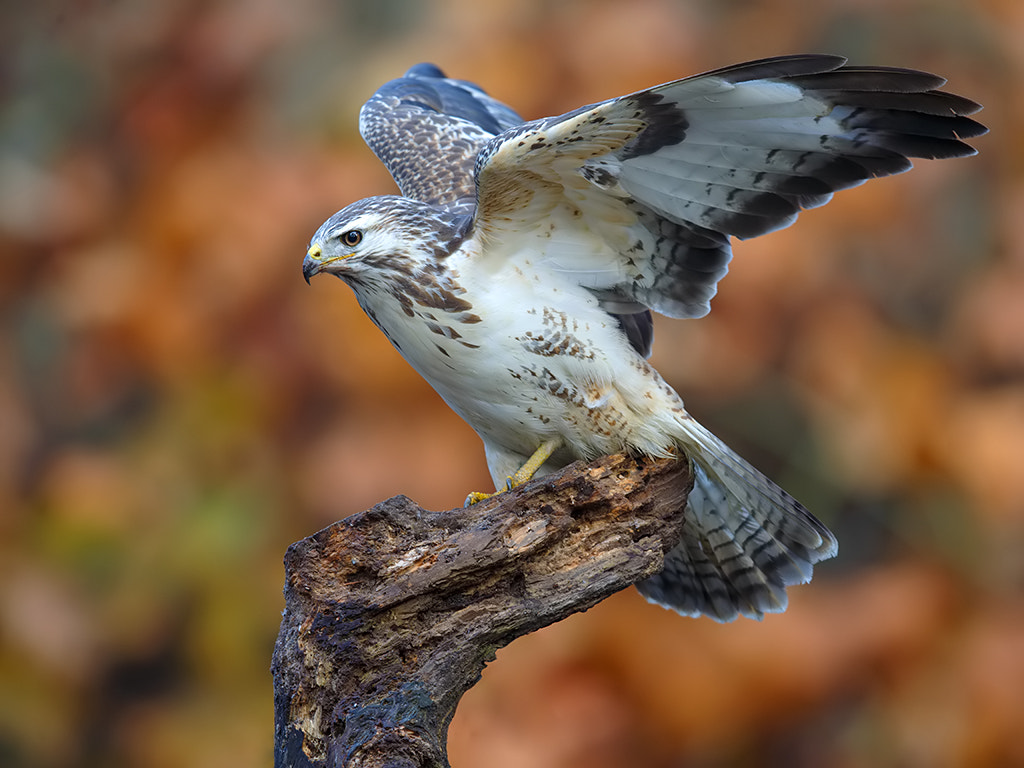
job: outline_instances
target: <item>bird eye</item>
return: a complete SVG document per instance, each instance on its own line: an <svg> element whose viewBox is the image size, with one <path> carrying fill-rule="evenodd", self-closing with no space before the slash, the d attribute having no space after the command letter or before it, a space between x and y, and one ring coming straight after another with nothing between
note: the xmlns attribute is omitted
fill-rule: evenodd
<svg viewBox="0 0 1024 768"><path fill-rule="evenodd" d="M353 247L359 244L363 238L363 234L359 229L354 229L343 232L340 236L340 238L343 244L349 247Z"/></svg>

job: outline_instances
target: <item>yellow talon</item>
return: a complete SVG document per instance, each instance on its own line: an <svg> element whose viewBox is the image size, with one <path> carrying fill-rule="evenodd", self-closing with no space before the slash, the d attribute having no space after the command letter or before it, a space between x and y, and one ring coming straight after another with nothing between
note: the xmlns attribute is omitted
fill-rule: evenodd
<svg viewBox="0 0 1024 768"><path fill-rule="evenodd" d="M497 495L498 492L493 493L477 492L470 492L466 498L464 503L464 507L468 507L476 504L493 496Z"/></svg>
<svg viewBox="0 0 1024 768"><path fill-rule="evenodd" d="M511 476L507 477L505 489L497 490L493 493L471 492L464 501L464 506L468 507L499 494L505 490L511 490L529 481L545 462L563 443L561 437L556 437L542 443L523 465Z"/></svg>

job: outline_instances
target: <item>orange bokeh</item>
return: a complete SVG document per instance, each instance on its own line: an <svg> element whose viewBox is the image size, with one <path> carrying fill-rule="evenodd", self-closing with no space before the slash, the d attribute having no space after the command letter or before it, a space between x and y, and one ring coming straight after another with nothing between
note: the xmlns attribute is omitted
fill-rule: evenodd
<svg viewBox="0 0 1024 768"><path fill-rule="evenodd" d="M707 319L659 322L654 361L703 422L800 498L841 536L840 557L820 567L812 586L793 589L787 614L724 626L680 617L647 604L632 590L502 649L455 715L449 748L454 766L939 766L1024 766L1024 276L1023 14L1015 2L868 1L731 3L435 0L362 3L167 0L162 3L25 4L0 11L5 60L0 137L0 762L7 767L269 765L272 761L271 651L282 606L283 554L290 542L391 495L404 493L429 508L451 507L488 482L480 442L398 356L338 280L302 281L301 263L309 237L326 216L357 198L392 191L390 179L356 134L357 109L379 84L424 59L475 82L531 119L736 61L799 51L836 52L858 62L930 69L951 78L949 88L985 104L977 158L936 163L844 193L785 232L742 244Z"/></svg>

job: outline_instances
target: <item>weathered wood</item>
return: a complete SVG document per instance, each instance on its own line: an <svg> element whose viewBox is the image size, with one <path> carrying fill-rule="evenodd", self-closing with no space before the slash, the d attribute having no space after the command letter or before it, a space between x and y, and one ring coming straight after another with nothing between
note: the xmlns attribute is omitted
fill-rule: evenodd
<svg viewBox="0 0 1024 768"><path fill-rule="evenodd" d="M476 682L498 648L527 633L588 608L613 593L660 570L664 553L677 543L691 477L687 461L640 461L616 454L588 464L576 463L560 472L474 506L439 512L425 511L401 495L337 523L291 546L286 554L285 610L273 660L275 695L275 762L276 766L445 767L447 729L461 696Z"/></svg>

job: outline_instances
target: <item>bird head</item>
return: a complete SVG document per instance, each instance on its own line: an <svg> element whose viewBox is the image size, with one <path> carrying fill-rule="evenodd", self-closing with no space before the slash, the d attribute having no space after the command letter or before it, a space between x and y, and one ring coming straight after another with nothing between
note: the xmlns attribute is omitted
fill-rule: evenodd
<svg viewBox="0 0 1024 768"><path fill-rule="evenodd" d="M313 276L322 272L336 275L345 279L358 279L358 275L372 267L395 259L406 250L400 239L400 230L388 226L392 205L389 197L377 197L360 201L332 215L317 231L311 239L303 264L303 274L308 284Z"/></svg>
<svg viewBox="0 0 1024 768"><path fill-rule="evenodd" d="M386 281L397 273L409 276L431 267L454 251L465 237L470 220L469 216L456 216L419 201L396 196L380 196L362 200L343 209L324 222L311 239L303 264L303 274L307 282L315 275L323 272L337 275L353 285Z"/></svg>

